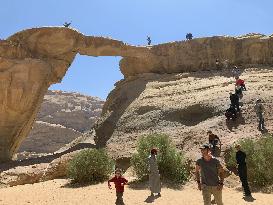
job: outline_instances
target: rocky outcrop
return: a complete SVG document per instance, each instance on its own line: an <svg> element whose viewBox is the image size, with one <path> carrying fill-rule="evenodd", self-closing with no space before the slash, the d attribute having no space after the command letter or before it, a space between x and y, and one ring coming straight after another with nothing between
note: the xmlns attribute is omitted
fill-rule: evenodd
<svg viewBox="0 0 273 205"><path fill-rule="evenodd" d="M173 74L143 74L120 81L109 95L104 106L102 116L95 126L96 132L95 140L96 144L106 148L115 159L130 158L135 151L136 143L140 136L153 133L164 133L170 136L177 148L184 151L189 158L194 159L200 154L198 147L202 144L208 141L207 130L211 130L221 138L222 145L222 151L231 146L235 141L245 138L257 138L261 137L263 133L259 132L257 128L257 118L254 109L254 105L257 98L263 99L265 106L265 123L269 133L273 132L273 120L271 116L273 115L273 67L261 67L257 68L249 68L242 70L241 78L245 80L247 89L241 101L243 105L241 114L236 121L226 121L224 114L225 110L229 107L229 92L234 92L234 79L230 70L208 71L200 71L187 73Z"/></svg>
<svg viewBox="0 0 273 205"><path fill-rule="evenodd" d="M272 37L257 35L252 35L240 38L226 37L219 37L203 38L186 41L163 44L154 46L142 47L131 46L119 41L101 37L86 36L72 29L67 28L49 27L43 28L35 28L22 31L17 33L5 40L0 40L0 117L0 161L5 161L11 158L25 138L28 134L35 119L37 113L48 88L51 84L60 82L74 58L76 54L95 56L120 56L124 57L120 63L120 68L127 81L133 76L145 73L178 73L188 71L196 71L202 69L207 69L211 70L216 69L214 64L216 58L229 60L230 64L271 64L273 60L273 44ZM106 106L104 120L105 130L97 128L98 136L107 131L107 137L118 124L114 124L111 122L117 122L122 113L117 115L107 114L108 106ZM114 106L121 105L121 107L116 109L126 110L130 103L125 96L115 99L116 105L112 105L111 111ZM132 87L133 90L129 97L134 97L141 96L141 90L145 85L140 85L141 89Z"/></svg>
<svg viewBox="0 0 273 205"><path fill-rule="evenodd" d="M73 129L79 132L83 133L90 130L95 122L100 116L104 102L104 101L96 97L87 96L79 93L73 92L55 91L49 90L45 96L44 95L44 100L37 116L37 120L54 124L59 124L67 128Z"/></svg>
<svg viewBox="0 0 273 205"><path fill-rule="evenodd" d="M129 57L122 58L120 65L122 73L127 77L130 76L143 73L178 73L205 70L213 70L217 69L215 64L216 58L221 62L227 60L230 65L237 65L260 64L264 65L269 64L273 64L273 37L266 36L261 34L252 34L238 37L218 36L194 39L192 40L167 43L156 45L151 47L149 55L145 58Z"/></svg>

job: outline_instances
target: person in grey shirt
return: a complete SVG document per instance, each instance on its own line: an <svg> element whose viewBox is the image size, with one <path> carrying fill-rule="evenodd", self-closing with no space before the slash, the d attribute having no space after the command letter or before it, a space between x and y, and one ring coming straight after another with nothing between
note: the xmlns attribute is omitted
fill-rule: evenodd
<svg viewBox="0 0 273 205"><path fill-rule="evenodd" d="M198 189L202 191L204 205L211 205L211 195L214 195L214 199L217 205L223 205L222 198L222 191L224 179L224 171L222 166L220 163L220 161L212 156L210 148L210 145L206 144L201 147L200 146L202 157L196 161L196 172L195 172L197 184L198 184Z"/></svg>

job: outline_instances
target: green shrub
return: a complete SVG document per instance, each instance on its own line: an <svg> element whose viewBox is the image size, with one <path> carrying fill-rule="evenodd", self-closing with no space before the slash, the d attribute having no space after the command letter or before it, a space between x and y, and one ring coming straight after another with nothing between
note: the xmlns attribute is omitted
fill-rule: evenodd
<svg viewBox="0 0 273 205"><path fill-rule="evenodd" d="M261 186L273 185L273 165L272 167L273 159L273 140L272 136L268 135L256 141L250 139L246 139L239 142L241 146L241 150L245 152L247 156L247 160L248 176L249 182L256 186L263 187ZM227 159L227 166L232 167L236 167L236 150L233 146Z"/></svg>
<svg viewBox="0 0 273 205"><path fill-rule="evenodd" d="M141 180L148 176L149 169L148 166L148 158L150 154L150 150L155 147L158 149L158 153L157 160L159 168L160 173L164 180L165 179L170 180L177 183L181 183L187 180L189 176L189 173L186 167L184 156L178 152L167 135L161 134L152 134L147 136L143 136L139 139L137 147L137 152L133 155L131 160L131 164L137 177Z"/></svg>
<svg viewBox="0 0 273 205"><path fill-rule="evenodd" d="M109 175L113 172L114 164L113 160L110 159L104 150L100 149L88 149L81 151L77 154L73 158L68 165L67 173L69 178L70 178L76 183L90 183L103 182L103 181L108 179Z"/></svg>

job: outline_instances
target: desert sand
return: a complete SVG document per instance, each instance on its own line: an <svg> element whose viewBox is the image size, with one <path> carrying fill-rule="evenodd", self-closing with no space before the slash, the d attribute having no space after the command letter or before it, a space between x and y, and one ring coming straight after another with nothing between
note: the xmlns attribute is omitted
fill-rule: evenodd
<svg viewBox="0 0 273 205"><path fill-rule="evenodd" d="M63 205L110 205L115 204L115 189L109 190L106 183L95 185L91 185L83 187L72 187L68 185L69 181L65 179L58 179L45 182L12 187L1 189L0 205L27 205L31 204L36 205L43 205L47 204L56 205L62 204ZM153 201L148 198L149 191L146 187L131 188L128 186L125 188L124 199L125 204L130 205L150 204L159 205L203 205L201 192L195 188L194 184L190 183L184 187L178 189L162 188L162 198L157 198ZM257 200L250 202L245 201L242 197L242 193L234 189L225 187L223 191L223 200L225 205L244 205L248 204L255 205L273 205L273 194L253 193L253 197Z"/></svg>

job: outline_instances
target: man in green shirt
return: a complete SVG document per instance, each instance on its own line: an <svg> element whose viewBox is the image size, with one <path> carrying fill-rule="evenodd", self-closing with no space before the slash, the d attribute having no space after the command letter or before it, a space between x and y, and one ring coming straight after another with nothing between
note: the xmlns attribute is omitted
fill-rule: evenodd
<svg viewBox="0 0 273 205"><path fill-rule="evenodd" d="M202 157L196 161L196 172L195 172L197 184L198 184L198 189L202 191L204 205L211 205L211 195L214 195L214 199L217 205L223 205L222 198L222 191L224 179L224 171L222 166L220 163L220 161L212 156L210 148L210 145L206 144L201 147L200 146Z"/></svg>

